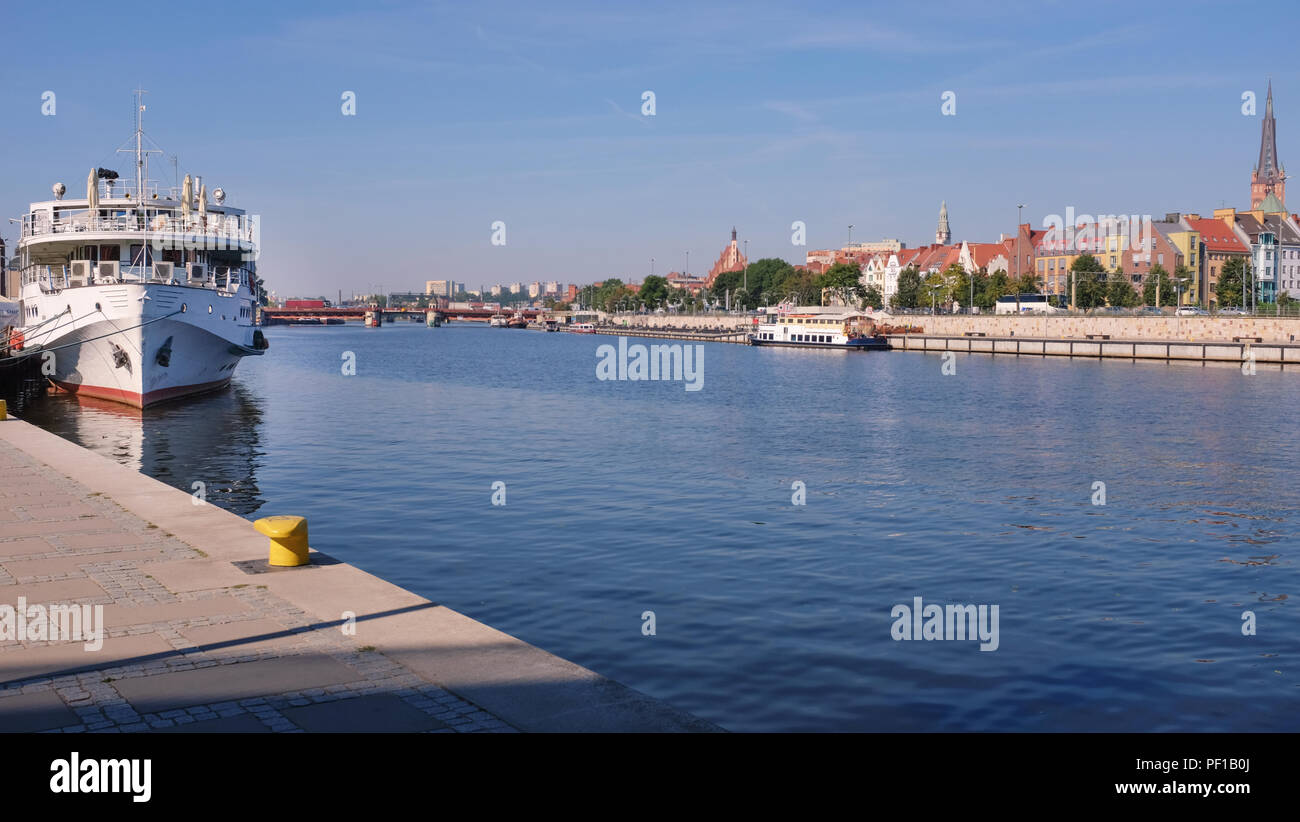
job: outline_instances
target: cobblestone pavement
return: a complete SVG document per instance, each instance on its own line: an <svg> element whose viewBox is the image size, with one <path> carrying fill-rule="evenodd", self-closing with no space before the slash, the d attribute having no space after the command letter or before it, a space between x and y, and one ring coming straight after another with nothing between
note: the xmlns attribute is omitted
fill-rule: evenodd
<svg viewBox="0 0 1300 822"><path fill-rule="evenodd" d="M172 731L261 732L348 731L513 732L509 724L348 635L335 623L323 625L249 575L247 584L167 587L150 570L206 555L86 487L57 473L6 442L0 442L0 604L17 608L19 596L28 602L103 606L104 638L101 650L86 650L81 642L0 639L0 731L88 732L97 733Z"/></svg>

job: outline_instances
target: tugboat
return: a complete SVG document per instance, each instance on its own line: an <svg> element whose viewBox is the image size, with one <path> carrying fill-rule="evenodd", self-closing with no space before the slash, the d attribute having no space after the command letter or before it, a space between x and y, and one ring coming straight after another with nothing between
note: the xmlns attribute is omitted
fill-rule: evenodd
<svg viewBox="0 0 1300 822"><path fill-rule="evenodd" d="M527 329L528 323L522 313L517 313L506 322L506 327L516 329Z"/></svg>
<svg viewBox="0 0 1300 822"><path fill-rule="evenodd" d="M226 194L220 187L211 190L187 173L182 187L160 190L148 176L148 156L161 152L144 148L142 91L136 94L134 147L118 149L135 155L135 180L119 180L115 170L91 168L84 198L65 199L66 185L54 184L54 199L32 203L22 219L17 255L20 272L20 329L27 352L52 352L50 381L65 391L142 408L158 402L225 387L242 357L262 355L268 346L256 323L260 286L256 271L259 236L257 220L225 204Z"/></svg>

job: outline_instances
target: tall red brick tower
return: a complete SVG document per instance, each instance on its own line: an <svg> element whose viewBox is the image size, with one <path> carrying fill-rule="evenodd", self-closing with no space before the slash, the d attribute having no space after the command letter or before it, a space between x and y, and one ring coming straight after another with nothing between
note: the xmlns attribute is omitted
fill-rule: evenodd
<svg viewBox="0 0 1300 822"><path fill-rule="evenodd" d="M1258 162L1251 176L1251 209L1257 208L1272 192L1280 202L1285 204L1285 173L1278 160L1276 140L1276 125L1273 110L1273 101L1270 80L1267 93L1266 108L1262 124L1261 141Z"/></svg>
<svg viewBox="0 0 1300 822"><path fill-rule="evenodd" d="M708 273L706 284L710 288L720 273L743 270L747 265L747 261L744 255L740 252L737 237L737 231L733 226L730 243L723 250L718 259Z"/></svg>

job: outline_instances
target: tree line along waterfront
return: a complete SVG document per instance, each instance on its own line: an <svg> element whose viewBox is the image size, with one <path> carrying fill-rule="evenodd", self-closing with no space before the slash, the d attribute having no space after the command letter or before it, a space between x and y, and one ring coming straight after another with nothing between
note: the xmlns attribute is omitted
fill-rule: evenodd
<svg viewBox="0 0 1300 822"><path fill-rule="evenodd" d="M898 274L897 290L887 302L877 286L864 283L861 268L854 262L837 262L818 275L779 258L763 258L740 270L720 273L709 287L694 293L682 288L673 288L664 276L647 276L638 288L614 278L580 288L575 304L559 303L547 307L598 310L608 312L669 310L691 312L714 309L750 310L779 304L808 305L837 304L848 307L899 310L964 310L973 305L982 311L992 311L1000 297L1044 292L1044 282L1032 272L1015 277L999 269L990 275L984 268L970 274L957 262L942 271L923 272L910 265ZM1134 286L1122 268L1110 273L1094 255L1082 254L1070 266L1064 303L1076 311L1177 306L1194 272L1181 264L1172 273L1159 264L1154 265L1140 288ZM1300 300L1282 291L1273 305L1248 306L1251 281L1249 261L1235 257L1224 264L1217 287L1219 309L1241 307L1258 313L1279 314L1300 313Z"/></svg>

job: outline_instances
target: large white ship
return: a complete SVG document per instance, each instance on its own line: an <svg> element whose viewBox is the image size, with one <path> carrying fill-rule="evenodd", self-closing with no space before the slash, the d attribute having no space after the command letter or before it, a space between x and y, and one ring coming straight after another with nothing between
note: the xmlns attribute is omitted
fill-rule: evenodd
<svg viewBox="0 0 1300 822"><path fill-rule="evenodd" d="M116 171L91 168L84 199L64 199L65 185L54 184L54 200L32 203L23 218L17 258L21 273L19 328L25 353L50 352L46 374L62 390L139 407L226 386L242 357L262 354L267 345L256 323L259 285L256 272L259 233L256 219L226 204L223 189L215 188L210 197L205 184L187 174L182 186L161 190L148 177L148 156L160 152L146 148L142 124L144 108L137 93L134 147L119 150L135 156L134 180L119 180Z"/></svg>

